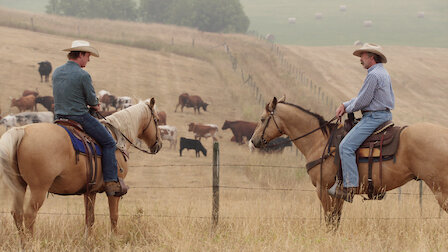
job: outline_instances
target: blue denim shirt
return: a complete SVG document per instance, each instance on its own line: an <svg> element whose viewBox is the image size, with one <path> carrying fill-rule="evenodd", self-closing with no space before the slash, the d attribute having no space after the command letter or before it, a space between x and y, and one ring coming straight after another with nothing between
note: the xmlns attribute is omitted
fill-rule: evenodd
<svg viewBox="0 0 448 252"><path fill-rule="evenodd" d="M90 75L79 66L76 62L68 61L67 63L55 69L52 78L53 87L54 105L55 106L54 111L55 115L81 115L87 113L88 109L87 105L94 106L98 104L98 100L96 96Z"/></svg>
<svg viewBox="0 0 448 252"><path fill-rule="evenodd" d="M360 110L367 110L372 111L385 110L387 109L392 110L394 107L394 93L392 88L391 79L386 69L384 68L382 63L379 63L372 66L368 69L368 73L363 85L357 96L349 101L344 102L343 104L347 113L354 112Z"/></svg>

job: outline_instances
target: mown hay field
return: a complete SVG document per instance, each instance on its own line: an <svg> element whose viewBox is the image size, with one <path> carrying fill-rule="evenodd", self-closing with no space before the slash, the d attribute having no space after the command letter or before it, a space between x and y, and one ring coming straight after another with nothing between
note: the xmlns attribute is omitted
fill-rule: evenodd
<svg viewBox="0 0 448 252"><path fill-rule="evenodd" d="M231 131L220 131L220 218L216 231L211 233L212 187L212 139L202 140L209 152L207 157L196 158L193 151L184 151L183 157L179 157L178 149L170 150L167 142L161 152L154 156L148 156L135 150L131 150L130 171L126 181L132 188L120 203L118 235L111 235L106 196L98 195L94 234L86 240L84 233L83 199L79 196L48 196L37 218L35 235L27 245L27 250L48 251L108 250L131 251L322 251L331 249L338 251L379 250L406 251L438 251L447 249L446 234L447 215L441 212L428 188L424 186L421 212L418 194L418 182L411 182L402 188L402 194L392 190L383 201L363 201L358 196L354 203L345 205L340 228L337 232L328 232L323 222L319 201L303 167L305 162L295 149L286 148L283 154L272 155L250 154L246 146L230 142ZM167 50L147 50L95 39L89 39L100 52L100 58L92 58L86 69L92 76L96 90L106 89L117 95L129 95L135 100L155 97L159 109L168 112L167 123L177 127L180 136L193 137L186 129L189 122L213 123L221 126L225 120L257 120L262 109L249 86L242 83L241 68L245 77L251 72L266 102L271 96L287 94L287 99L329 117L332 110L323 102L317 102L317 97L306 85L298 82L272 50L269 44L244 35L215 35L179 28L185 34L195 34L200 57L193 57ZM397 109L394 113L402 124L415 122L423 116L441 124L447 120L443 112L446 74L444 60L447 50L403 47L387 47L390 63L387 67L396 82L402 82L419 89L405 93L407 87L396 86ZM58 35L1 26L0 52L4 59L0 64L0 104L3 115L18 112L16 108L9 109L9 97L18 97L24 89L38 89L42 95L51 95L50 83L41 83L37 70L37 61L50 60L54 67L65 63L65 54L59 50L68 46L77 36ZM287 61L299 67L335 101L347 99L356 93L365 73L348 47L281 47ZM12 200L7 190L2 188L0 200L0 251L18 250L20 246L15 226L9 213ZM200 95L210 105L208 111L196 116L190 108L174 114L178 95L183 92ZM227 42L238 61L238 68L235 72L221 44ZM113 26L115 22L99 20L100 27ZM409 64L406 52L411 52L417 64ZM118 22L119 27L133 26L131 23ZM184 45L191 43L191 35L186 35ZM93 36L98 28L93 21L91 27ZM162 30L164 26L144 28ZM48 17L62 23L67 20ZM420 62L426 62L426 68L420 68ZM430 113L421 106L435 111ZM170 40L159 39L169 44Z"/></svg>

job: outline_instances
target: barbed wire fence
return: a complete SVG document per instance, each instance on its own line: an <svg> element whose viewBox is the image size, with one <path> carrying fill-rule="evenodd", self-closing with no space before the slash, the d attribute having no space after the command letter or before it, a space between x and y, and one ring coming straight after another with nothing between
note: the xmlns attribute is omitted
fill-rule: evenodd
<svg viewBox="0 0 448 252"><path fill-rule="evenodd" d="M221 167L268 169L273 169L305 170L304 166L278 165L248 164L230 163L221 164L219 158L219 143L214 141L213 150L213 159L212 164L208 163L198 164L183 164L182 167L212 168L212 180L210 185L194 186L171 185L165 186L130 186L131 189L184 190L212 190L212 209L211 216L178 215L141 213L131 214L120 214L120 217L131 217L138 218L142 217L159 218L196 219L211 219L212 223L212 230L215 230L218 225L220 219L234 220L257 219L273 219L287 221L295 220L318 221L322 222L322 216L318 217L299 217L277 216L265 217L267 216L224 216L220 215L220 210L219 206L221 190L242 190L275 192L290 192L309 193L316 194L316 189L296 188L270 187L257 187L241 186L220 184ZM401 202L402 196L419 196L420 217L361 217L344 217L344 220L405 220L448 220L441 217L441 207L438 217L427 217L423 216L423 197L430 196L435 196L431 193L423 193L423 188L420 187L420 193L404 192L388 192L387 195L392 195L397 196L397 200ZM64 216L83 216L86 214L79 212L72 213L52 212L38 212L39 215ZM163 164L161 165L149 165L129 166L129 168L155 168L178 167L178 164ZM108 213L95 213L96 216L109 217ZM4 211L0 211L0 214L6 215L11 213ZM319 201L316 202L320 205Z"/></svg>

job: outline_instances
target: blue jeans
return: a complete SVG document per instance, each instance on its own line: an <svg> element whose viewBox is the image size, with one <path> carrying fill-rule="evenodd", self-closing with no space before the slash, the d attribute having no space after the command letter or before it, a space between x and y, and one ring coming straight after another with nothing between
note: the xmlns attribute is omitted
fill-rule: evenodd
<svg viewBox="0 0 448 252"><path fill-rule="evenodd" d="M118 181L117 168L117 163L115 155L116 146L116 142L111 135L101 123L95 118L88 113L81 115L56 115L57 119L63 118L75 121L82 125L86 133L94 139L102 148L102 152L103 152L101 161L102 163L102 169L104 182L114 181Z"/></svg>
<svg viewBox="0 0 448 252"><path fill-rule="evenodd" d="M389 120L392 120L392 115L390 111L376 111L374 112L368 112L363 114L361 121L357 123L353 129L351 129L341 142L339 148L339 152L341 160L343 175L343 183L344 187L359 187L359 176L358 169L356 161L356 156L355 152L359 147L375 130L378 127L383 123Z"/></svg>

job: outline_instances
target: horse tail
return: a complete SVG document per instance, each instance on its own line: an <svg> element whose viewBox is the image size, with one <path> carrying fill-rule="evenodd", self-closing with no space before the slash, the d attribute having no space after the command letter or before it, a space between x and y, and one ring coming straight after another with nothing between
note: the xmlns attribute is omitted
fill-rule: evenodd
<svg viewBox="0 0 448 252"><path fill-rule="evenodd" d="M23 191L23 181L19 173L17 159L17 150L23 137L25 132L23 127L14 127L2 135L0 139L0 176L8 187L14 192Z"/></svg>

